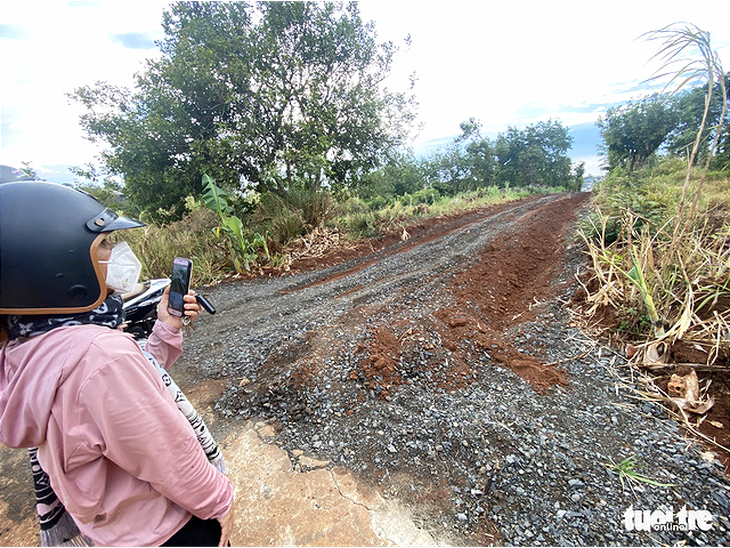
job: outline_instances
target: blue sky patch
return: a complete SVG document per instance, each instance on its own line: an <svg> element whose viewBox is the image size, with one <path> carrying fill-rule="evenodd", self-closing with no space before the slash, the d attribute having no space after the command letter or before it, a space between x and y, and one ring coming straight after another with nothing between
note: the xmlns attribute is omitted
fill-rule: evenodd
<svg viewBox="0 0 730 548"><path fill-rule="evenodd" d="M29 35L27 31L18 27L10 25L0 23L0 39L14 39L21 40L29 37Z"/></svg>
<svg viewBox="0 0 730 548"><path fill-rule="evenodd" d="M133 49L147 50L156 48L155 42L151 34L147 33L143 33L129 32L130 33L116 34L112 34L110 37L113 42L121 45L126 48Z"/></svg>

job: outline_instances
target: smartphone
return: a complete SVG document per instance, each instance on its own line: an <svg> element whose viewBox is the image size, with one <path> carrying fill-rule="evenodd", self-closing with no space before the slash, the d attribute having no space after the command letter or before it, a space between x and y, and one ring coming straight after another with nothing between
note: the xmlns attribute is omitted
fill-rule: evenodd
<svg viewBox="0 0 730 548"><path fill-rule="evenodd" d="M184 313L184 301L183 296L187 294L189 290L192 271L192 261L186 258L176 257L173 262L168 309L169 313L176 316L182 316Z"/></svg>

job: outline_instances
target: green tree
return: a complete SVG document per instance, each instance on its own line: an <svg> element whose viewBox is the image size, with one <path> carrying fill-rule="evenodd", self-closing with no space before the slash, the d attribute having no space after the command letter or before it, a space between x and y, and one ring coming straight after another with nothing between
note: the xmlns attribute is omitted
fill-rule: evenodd
<svg viewBox="0 0 730 548"><path fill-rule="evenodd" d="M468 172L467 178L463 183L464 190L472 190L477 188L494 184L496 162L493 147L488 138L482 136L481 131L482 123L474 118L460 124L461 135L456 138L455 143L465 145L464 150L465 154L464 158Z"/></svg>
<svg viewBox="0 0 730 548"><path fill-rule="evenodd" d="M426 172L428 176L428 185L438 191L441 195L450 196L469 189L470 175L469 166L465 149L456 142L452 142L442 151L432 154L426 165Z"/></svg>
<svg viewBox="0 0 730 548"><path fill-rule="evenodd" d="M160 43L162 58L148 63L133 92L101 83L77 89L72 96L88 108L80 121L89 138L110 145L101 158L109 172L125 176L125 190L136 203L145 205L160 217L180 215L185 194L200 194L203 172L230 189L246 187L285 195L293 187L313 189L351 185L361 174L379 165L386 153L403 143L413 117L414 102L410 92L395 93L383 87L397 49L391 42L377 43L373 24L362 22L356 2L345 5L311 2L267 2L259 3L177 2L163 15L164 40Z"/></svg>
<svg viewBox="0 0 730 548"><path fill-rule="evenodd" d="M730 120L727 124L726 124L718 145L718 149L712 161L712 164L715 169L724 170L730 170Z"/></svg>
<svg viewBox="0 0 730 548"><path fill-rule="evenodd" d="M568 186L571 181L571 163L568 153L573 141L568 129L557 121L550 120L527 127L527 139L531 146L538 146L544 155L540 175L539 183L548 186Z"/></svg>
<svg viewBox="0 0 730 548"><path fill-rule="evenodd" d="M609 171L619 166L631 173L641 169L649 158L657 152L672 131L677 127L678 119L677 112L672 98L663 94L655 94L636 101L631 101L623 105L610 108L604 117L599 118L596 124L600 129L607 155Z"/></svg>
<svg viewBox="0 0 730 548"><path fill-rule="evenodd" d="M123 194L123 187L121 183L108 175L98 170L93 164L89 163L84 166L74 166L69 169L75 176L75 187L95 197L100 203L121 213L135 217L138 217L141 212L138 210L130 210L129 204Z"/></svg>
<svg viewBox="0 0 730 548"><path fill-rule="evenodd" d="M382 206L399 196L416 192L422 189L424 185L424 178L420 164L415 158L411 150L405 151L395 151L381 167L363 175L357 182L358 195L365 200L375 206Z"/></svg>
<svg viewBox="0 0 730 548"><path fill-rule="evenodd" d="M469 143L466 148L466 157L472 181L471 186L474 188L495 185L496 163L493 146L488 138L484 137L475 140Z"/></svg>
<svg viewBox="0 0 730 548"><path fill-rule="evenodd" d="M666 143L667 151L680 157L686 158L691 151L693 144L696 139L705 112L706 86L698 86L677 95L675 106L677 110L677 125L667 138ZM698 158L706 161L714 134L719 125L723 111L722 86L718 81L714 86L705 124L699 141ZM724 87L726 91L730 89L730 73L725 78ZM728 126L728 118L727 114L723 125Z"/></svg>
<svg viewBox="0 0 730 548"><path fill-rule="evenodd" d="M585 170L585 162L578 162L573 168L573 173L574 179L572 185L568 185L568 190L576 191L576 192L581 190L583 186L584 182Z"/></svg>
<svg viewBox="0 0 730 548"><path fill-rule="evenodd" d="M470 119L460 124L461 133L443 150L432 155L422 163L424 178L426 185L436 189L443 195L451 195L494 184L495 180L495 160L493 147L489 140L481 134L482 123L474 118Z"/></svg>
<svg viewBox="0 0 730 548"><path fill-rule="evenodd" d="M500 186L518 186L521 178L519 160L520 156L527 148L526 136L524 132L515 127L508 127L507 131L500 133L497 137L494 149L497 161L497 170L496 177L497 181Z"/></svg>
<svg viewBox="0 0 730 548"><path fill-rule="evenodd" d="M519 186L534 185L561 186L570 186L572 182L571 161L567 153L572 144L572 139L567 128L557 121L551 120L528 126L522 130L512 127L508 128L507 132L499 135L494 146L494 151L497 159L496 178L499 184Z"/></svg>

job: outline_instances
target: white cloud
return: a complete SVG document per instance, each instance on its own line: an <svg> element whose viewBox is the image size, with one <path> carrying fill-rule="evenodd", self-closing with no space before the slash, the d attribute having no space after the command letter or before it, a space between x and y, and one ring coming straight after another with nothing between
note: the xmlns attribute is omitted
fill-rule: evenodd
<svg viewBox="0 0 730 548"><path fill-rule="evenodd" d="M0 17L5 25L21 30L25 38L21 40L3 39L0 51L0 77L2 81L2 105L4 137L0 152L0 162L18 166L22 160L41 166L45 164L81 164L92 160L97 148L84 140L77 119L82 112L81 106L70 102L66 95L78 87L102 80L121 85L131 85L133 74L142 69L144 59L154 52L125 48L112 40L114 33L139 32L154 33L160 38L161 4L110 3L96 4L55 2L47 3L0 3Z"/></svg>
<svg viewBox="0 0 730 548"><path fill-rule="evenodd" d="M573 158L573 164L575 165L580 163L584 163L584 172L586 176L590 175L595 176L599 176L604 174L602 167L603 159L597 155L590 156L582 156Z"/></svg>
<svg viewBox="0 0 730 548"><path fill-rule="evenodd" d="M636 1L629 4L612 2L554 3L497 2L399 3L361 2L363 18L375 20L382 38L396 41L410 32L413 42L410 52L404 54L400 70L415 70L419 78L417 93L421 106L421 120L425 125L420 140L436 138L440 135L458 132L458 123L472 116L480 118L486 127L497 130L526 121L517 117L525 104L544 109L546 117L560 118L569 125L595 119L605 105L639 97L640 91L630 91L650 76L656 67L646 63L657 50L657 44L637 39L641 34L677 21L691 21L712 33L715 47L730 40L726 21L730 19L730 3L674 4ZM570 112L571 106L578 108L587 104L597 104L596 113Z"/></svg>

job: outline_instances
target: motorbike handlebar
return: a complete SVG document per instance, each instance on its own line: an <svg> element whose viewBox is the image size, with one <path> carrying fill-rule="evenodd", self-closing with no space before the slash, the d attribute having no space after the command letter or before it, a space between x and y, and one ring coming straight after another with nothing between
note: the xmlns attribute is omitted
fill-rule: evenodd
<svg viewBox="0 0 730 548"><path fill-rule="evenodd" d="M196 300L207 312L211 314L215 314L216 310L212 303L206 298L200 294L196 294Z"/></svg>

